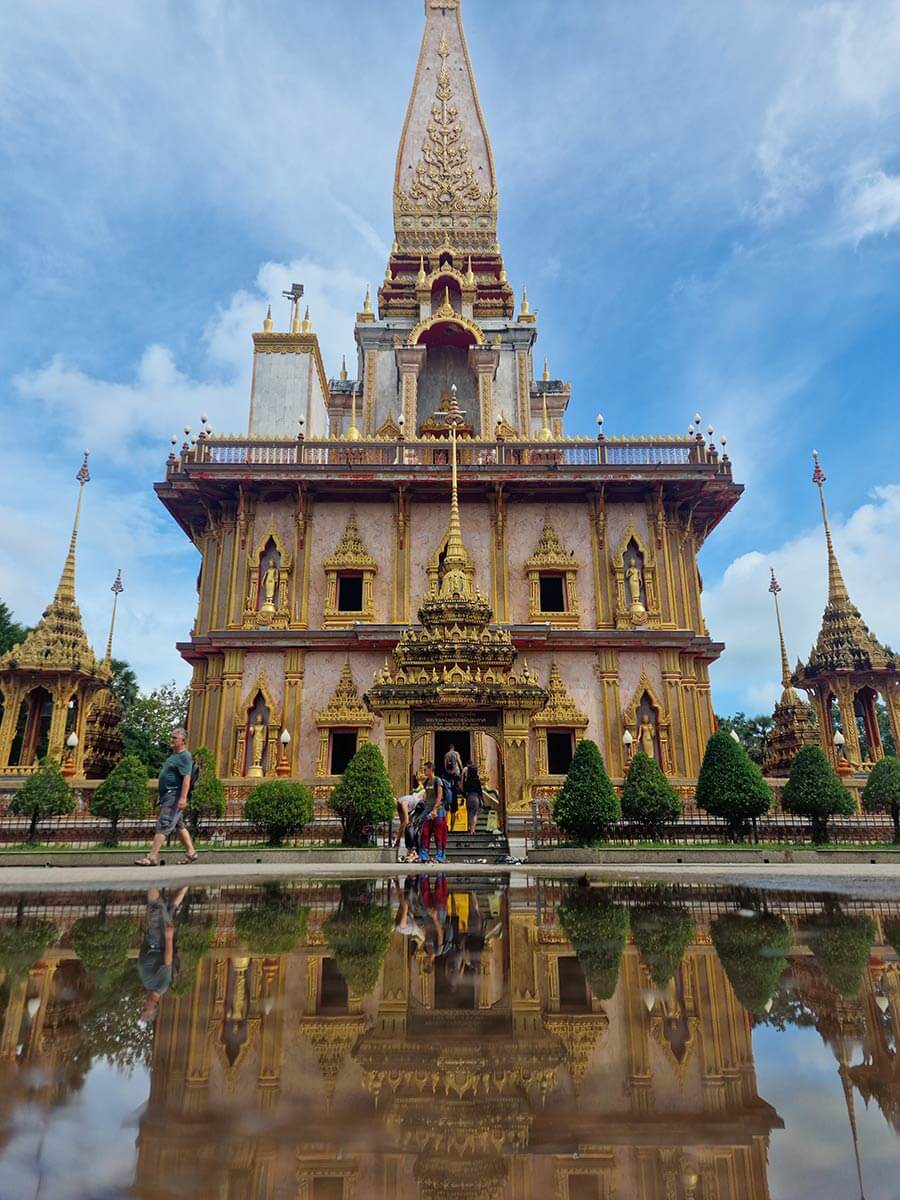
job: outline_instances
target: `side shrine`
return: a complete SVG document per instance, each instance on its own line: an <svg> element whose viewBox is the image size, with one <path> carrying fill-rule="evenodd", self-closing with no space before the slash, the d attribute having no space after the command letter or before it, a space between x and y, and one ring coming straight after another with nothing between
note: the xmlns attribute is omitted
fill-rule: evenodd
<svg viewBox="0 0 900 1200"><path fill-rule="evenodd" d="M253 341L253 373L247 436L214 436L205 420L196 438L173 450L157 494L202 555L196 622L180 650L193 667L190 744L208 744L236 794L252 776L291 773L326 795L363 739L382 747L398 795L423 759L441 758L451 741L499 791L506 812L526 811L532 798L553 795L582 736L596 740L614 779L627 771L627 731L689 795L714 721L707 671L724 647L710 638L702 613L697 552L742 494L726 454L697 426L673 437L606 437L571 437L563 430L571 385L533 368L538 321L524 290L517 307L497 238L498 192L492 153L463 34L460 4L426 2L422 44L397 158L394 188L394 242L375 303L369 290L355 322L356 365L328 379L308 308L301 318L300 285L294 287L290 329L276 332L270 309Z"/></svg>

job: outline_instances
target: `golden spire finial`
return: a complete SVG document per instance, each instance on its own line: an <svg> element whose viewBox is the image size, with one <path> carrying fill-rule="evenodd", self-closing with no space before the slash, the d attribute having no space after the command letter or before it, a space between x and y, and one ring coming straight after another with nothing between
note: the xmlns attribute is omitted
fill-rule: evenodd
<svg viewBox="0 0 900 1200"><path fill-rule="evenodd" d="M537 436L538 440L547 442L552 440L553 435L549 425L547 408L546 391L542 393L542 426Z"/></svg>
<svg viewBox="0 0 900 1200"><path fill-rule="evenodd" d="M119 568L115 579L110 589L113 593L114 597L106 651L106 662L110 663L112 659L112 647L117 609L117 605L118 597L124 590L121 578L121 568Z"/></svg>
<svg viewBox="0 0 900 1200"><path fill-rule="evenodd" d="M821 508L826 540L828 563L828 605L843 605L849 602L849 594L842 576L833 546L823 486L827 478L820 464L817 450L813 450L814 468L812 480L819 490Z"/></svg>
<svg viewBox="0 0 900 1200"><path fill-rule="evenodd" d="M427 278L424 265L424 255L420 255L420 265L417 277L417 285L422 286L426 284Z"/></svg>
<svg viewBox="0 0 900 1200"><path fill-rule="evenodd" d="M75 554L77 538L79 529L83 490L86 483L90 481L90 474L88 466L89 452L85 450L82 464L76 475L76 479L79 483L79 490L68 552L66 557L56 593L56 600L75 604Z"/></svg>
<svg viewBox="0 0 900 1200"><path fill-rule="evenodd" d="M466 283L470 286L475 286L476 282L476 278L472 266L471 253L468 257L468 267L466 275Z"/></svg>
<svg viewBox="0 0 900 1200"><path fill-rule="evenodd" d="M542 378L544 382L549 382L550 378L549 361L545 355Z"/></svg>
<svg viewBox="0 0 900 1200"><path fill-rule="evenodd" d="M773 595L780 645L783 689L788 692L791 688L791 673L787 656L778 596L782 589L775 576L774 569L770 568L771 578L768 591Z"/></svg>
<svg viewBox="0 0 900 1200"><path fill-rule="evenodd" d="M465 566L468 561L462 538L458 496L457 455L457 428L463 421L463 415L458 405L457 386L453 384L450 390L450 401L447 418L447 422L450 428L451 452L451 510L446 552L444 561L446 566Z"/></svg>
<svg viewBox="0 0 900 1200"><path fill-rule="evenodd" d="M267 308L266 315L263 322L263 332L271 332L273 328L272 309L271 302Z"/></svg>
<svg viewBox="0 0 900 1200"><path fill-rule="evenodd" d="M360 440L361 436L360 432L356 424L356 409L357 389L354 384L351 394L351 420L349 428L346 435L349 440Z"/></svg>
<svg viewBox="0 0 900 1200"><path fill-rule="evenodd" d="M309 307L306 306L303 322L302 321L301 333L308 334L312 332L312 323L310 318Z"/></svg>
<svg viewBox="0 0 900 1200"><path fill-rule="evenodd" d="M299 298L293 299L292 309L291 334L298 334L302 332L302 328L299 310Z"/></svg>
<svg viewBox="0 0 900 1200"><path fill-rule="evenodd" d="M367 283L363 307L363 312L367 314L372 314L372 307L370 286Z"/></svg>
<svg viewBox="0 0 900 1200"><path fill-rule="evenodd" d="M523 286L523 292L520 310L520 316L527 316L531 315L531 312L527 294L527 287Z"/></svg>
<svg viewBox="0 0 900 1200"><path fill-rule="evenodd" d="M341 381L345 381L348 379L348 375L346 363L346 356L342 354L342 360L340 372L339 377Z"/></svg>

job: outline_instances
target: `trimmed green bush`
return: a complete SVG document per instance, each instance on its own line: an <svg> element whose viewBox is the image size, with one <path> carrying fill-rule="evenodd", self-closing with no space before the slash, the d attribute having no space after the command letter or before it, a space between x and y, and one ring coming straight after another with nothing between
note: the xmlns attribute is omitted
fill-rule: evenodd
<svg viewBox="0 0 900 1200"><path fill-rule="evenodd" d="M91 796L90 809L92 814L110 819L110 830L106 844L112 846L118 845L118 822L121 817L144 817L150 810L150 799L148 791L148 772L142 761L134 755L125 755Z"/></svg>
<svg viewBox="0 0 900 1200"><path fill-rule="evenodd" d="M759 767L751 761L743 747L722 729L712 735L708 741L696 788L695 799L696 805L711 815L725 819L728 823L729 837L734 841L744 840L749 823L769 811L772 800L771 790L765 782Z"/></svg>
<svg viewBox="0 0 900 1200"><path fill-rule="evenodd" d="M782 795L783 811L810 818L812 841L818 845L829 841L828 822L833 815L852 815L855 811L855 805L852 795L842 782L818 745L808 745L801 748L791 765L789 777Z"/></svg>
<svg viewBox="0 0 900 1200"><path fill-rule="evenodd" d="M612 903L600 887L576 891L558 907L559 924L570 941L594 996L599 999L608 999L615 993L621 958L624 949L629 922L628 911L623 907Z"/></svg>
<svg viewBox="0 0 900 1200"><path fill-rule="evenodd" d="M578 743L565 780L553 803L553 819L563 833L581 846L605 839L610 825L621 819L621 808L618 796L606 770L599 748L591 739L583 739Z"/></svg>
<svg viewBox="0 0 900 1200"><path fill-rule="evenodd" d="M72 945L86 972L96 985L104 988L127 971L129 966L128 953L137 942L138 934L138 924L134 916L128 915L109 917L98 915L81 918L72 926L71 937Z"/></svg>
<svg viewBox="0 0 900 1200"><path fill-rule="evenodd" d="M862 793L862 805L865 811L870 812L886 811L890 813L894 827L894 844L900 844L900 758L893 756L886 756L874 764Z"/></svg>
<svg viewBox="0 0 900 1200"><path fill-rule="evenodd" d="M355 753L329 798L329 804L341 820L343 845L352 846L366 845L371 829L392 818L395 808L394 795L381 752L372 742L364 742Z"/></svg>
<svg viewBox="0 0 900 1200"><path fill-rule="evenodd" d="M315 809L311 792L301 783L285 779L266 780L254 788L244 804L244 818L258 831L266 835L270 845L282 845L285 839L298 833L311 821Z"/></svg>
<svg viewBox="0 0 900 1200"><path fill-rule="evenodd" d="M216 774L214 754L207 746L200 746L193 754L194 761L199 767L199 776L188 799L185 816L193 836L197 836L200 821L224 817L226 810L226 796L224 786Z"/></svg>
<svg viewBox="0 0 900 1200"><path fill-rule="evenodd" d="M825 976L835 989L848 999L858 995L862 987L864 974L876 935L876 928L869 916L846 914L837 905L833 905L806 925L810 947Z"/></svg>
<svg viewBox="0 0 900 1200"><path fill-rule="evenodd" d="M363 996L372 992L377 984L383 961L389 945L392 926L392 914L389 906L374 903L369 887L350 884L341 886L342 895L339 908L325 921L323 928L329 950L352 996Z"/></svg>
<svg viewBox="0 0 900 1200"><path fill-rule="evenodd" d="M633 756L624 784L621 801L622 817L640 825L650 840L660 840L664 824L680 818L682 810L681 800L675 788L671 785L657 762L640 750Z"/></svg>
<svg viewBox="0 0 900 1200"><path fill-rule="evenodd" d="M710 934L726 975L740 1003L754 1016L761 1018L775 993L781 976L787 965L787 958L792 942L791 931L784 919L777 915L765 913L746 918L734 912L717 916L710 925Z"/></svg>
<svg viewBox="0 0 900 1200"><path fill-rule="evenodd" d="M658 904L639 907L630 911L630 925L634 941L648 969L652 982L659 987L664 987L675 975L694 934L694 921L689 911L683 907Z"/></svg>
<svg viewBox="0 0 900 1200"><path fill-rule="evenodd" d="M27 975L30 969L41 957L47 948L57 940L59 932L55 925L47 921L28 921L17 924L11 923L0 924L0 969L6 972L6 983L11 984L19 981Z"/></svg>
<svg viewBox="0 0 900 1200"><path fill-rule="evenodd" d="M235 927L238 937L252 954L273 955L290 953L301 939L305 937L308 923L308 909L297 902L292 894L276 886L265 887L261 903L240 910L235 916Z"/></svg>
<svg viewBox="0 0 900 1200"><path fill-rule="evenodd" d="M47 817L70 814L75 808L75 798L69 785L62 773L58 761L46 756L40 762L38 770L28 776L24 785L14 796L8 807L10 814L31 817L31 822L28 837L29 842L35 841L39 820Z"/></svg>

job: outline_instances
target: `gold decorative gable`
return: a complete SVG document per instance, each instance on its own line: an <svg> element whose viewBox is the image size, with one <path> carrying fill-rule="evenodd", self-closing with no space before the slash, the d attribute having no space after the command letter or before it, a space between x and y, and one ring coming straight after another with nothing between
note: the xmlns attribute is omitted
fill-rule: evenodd
<svg viewBox="0 0 900 1200"><path fill-rule="evenodd" d="M529 582L529 621L545 622L555 626L570 627L579 625L580 616L577 592L577 575L580 565L573 553L566 550L548 516L545 520L538 542L531 556L525 563L525 572ZM540 580L543 572L563 575L564 610L544 612L541 602Z"/></svg>
<svg viewBox="0 0 900 1200"><path fill-rule="evenodd" d="M374 579L378 569L376 561L369 553L358 530L355 513L351 512L343 534L334 552L323 564L326 575L326 591L323 618L323 628L346 627L356 622L373 622L375 618L374 607ZM351 611L339 608L340 575L344 572L362 575L362 593L360 610Z"/></svg>
<svg viewBox="0 0 900 1200"><path fill-rule="evenodd" d="M531 723L533 727L574 729L584 731L588 724L588 716L577 708L565 685L555 660L551 665L548 686L548 699L546 705L531 717Z"/></svg>
<svg viewBox="0 0 900 1200"><path fill-rule="evenodd" d="M364 705L354 682L348 656L345 662L337 686L326 708L316 713L315 723L319 733L319 747L316 766L316 776L328 776L328 753L330 732L335 729L357 729L359 745L367 740L375 719Z"/></svg>
<svg viewBox="0 0 900 1200"><path fill-rule="evenodd" d="M367 550L359 532L354 512L349 517L343 534L334 552L324 563L325 569L340 569L349 568L360 569L369 568L377 571L377 565Z"/></svg>
<svg viewBox="0 0 900 1200"><path fill-rule="evenodd" d="M577 569L580 565L574 558L574 553L566 550L548 517L546 517L537 545L532 555L526 562L526 569L533 568L557 568L565 570L572 568Z"/></svg>
<svg viewBox="0 0 900 1200"><path fill-rule="evenodd" d="M376 437L395 440L400 437L401 428L392 412L383 423L376 431Z"/></svg>

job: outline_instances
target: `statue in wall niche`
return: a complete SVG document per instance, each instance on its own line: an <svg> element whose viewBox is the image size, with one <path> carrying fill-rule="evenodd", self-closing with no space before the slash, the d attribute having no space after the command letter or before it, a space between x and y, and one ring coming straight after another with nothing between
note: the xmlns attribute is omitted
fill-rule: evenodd
<svg viewBox="0 0 900 1200"><path fill-rule="evenodd" d="M643 583L642 571L633 554L629 560L625 572L625 579L629 594L630 602L630 611L633 617L643 616L646 610L641 599L641 594Z"/></svg>
<svg viewBox="0 0 900 1200"><path fill-rule="evenodd" d="M250 727L250 765L247 771L248 777L259 777L263 776L262 759L266 742L267 728L260 714L255 724Z"/></svg>
<svg viewBox="0 0 900 1200"><path fill-rule="evenodd" d="M646 712L642 717L638 733L638 739L640 750L650 758L655 758L655 737L656 729Z"/></svg>
<svg viewBox="0 0 900 1200"><path fill-rule="evenodd" d="M269 559L267 568L263 576L263 603L260 608L260 612L265 614L274 615L276 611L275 599L278 581L278 571L274 557Z"/></svg>

